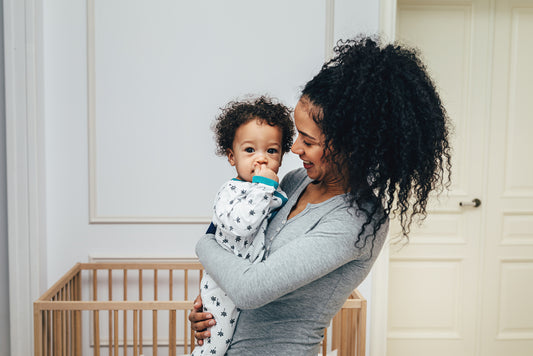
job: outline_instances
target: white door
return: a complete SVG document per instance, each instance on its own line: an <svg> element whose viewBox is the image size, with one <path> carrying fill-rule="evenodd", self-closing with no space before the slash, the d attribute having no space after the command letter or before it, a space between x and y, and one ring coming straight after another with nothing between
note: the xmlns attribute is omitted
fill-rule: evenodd
<svg viewBox="0 0 533 356"><path fill-rule="evenodd" d="M483 267L481 338L480 343L481 355L486 356L506 355L517 356L533 355L533 124L533 0L501 0L496 2L495 11L492 99L490 117L490 144L488 166L486 223L484 228L485 248Z"/></svg>
<svg viewBox="0 0 533 356"><path fill-rule="evenodd" d="M533 93L531 70L526 63L533 63L533 1L521 1L518 7L510 1L473 0L460 2L426 0L422 1L398 1L396 38L417 46L440 90L444 103L453 122L453 173L450 193L433 202L430 213L422 228L414 229L408 246L393 245L389 273L388 355L530 355L533 348L533 286L533 235L533 172L531 138L533 133L531 97ZM459 205L478 198L482 204L478 207Z"/></svg>

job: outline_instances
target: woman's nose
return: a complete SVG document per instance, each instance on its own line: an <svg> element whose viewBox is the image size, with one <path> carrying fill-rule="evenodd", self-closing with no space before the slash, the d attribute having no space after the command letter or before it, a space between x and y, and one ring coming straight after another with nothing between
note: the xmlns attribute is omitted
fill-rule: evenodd
<svg viewBox="0 0 533 356"><path fill-rule="evenodd" d="M303 149L301 147L298 143L298 141L295 141L291 147L291 152L293 152L295 154L299 155L303 153Z"/></svg>

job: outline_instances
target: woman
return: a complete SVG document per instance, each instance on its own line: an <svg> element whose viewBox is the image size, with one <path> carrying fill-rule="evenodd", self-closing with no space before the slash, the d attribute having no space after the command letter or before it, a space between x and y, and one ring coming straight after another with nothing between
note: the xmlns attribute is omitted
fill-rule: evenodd
<svg viewBox="0 0 533 356"><path fill-rule="evenodd" d="M450 162L446 114L435 88L415 52L395 45L380 46L370 37L338 43L336 54L304 88L294 113L298 136L291 150L303 160L303 167L286 175L280 186L290 199L269 224L266 234L267 255L261 263L251 264L221 250L212 235L207 234L198 242L196 252L208 272L242 311L227 355L316 355L326 327L354 288L366 277L386 238L390 214L398 217L403 236L407 237L414 216L425 216L429 192L436 188L442 188L445 178L449 178ZM197 302L190 318L199 343L210 334L207 328L214 322L207 313L201 313L201 303Z"/></svg>

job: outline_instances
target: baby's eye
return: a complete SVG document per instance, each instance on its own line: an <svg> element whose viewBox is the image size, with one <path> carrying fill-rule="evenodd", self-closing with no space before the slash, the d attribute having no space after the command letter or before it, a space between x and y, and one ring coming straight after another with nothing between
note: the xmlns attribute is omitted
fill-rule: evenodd
<svg viewBox="0 0 533 356"><path fill-rule="evenodd" d="M250 147L249 147L245 149L245 152L249 153L253 153L254 151L254 149Z"/></svg>
<svg viewBox="0 0 533 356"><path fill-rule="evenodd" d="M278 150L274 148L271 148L266 151L270 154L274 154L278 153Z"/></svg>

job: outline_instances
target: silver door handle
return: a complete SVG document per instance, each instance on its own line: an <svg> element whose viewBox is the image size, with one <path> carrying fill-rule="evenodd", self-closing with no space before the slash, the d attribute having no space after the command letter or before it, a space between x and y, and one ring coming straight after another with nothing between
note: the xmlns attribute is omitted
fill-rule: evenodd
<svg viewBox="0 0 533 356"><path fill-rule="evenodd" d="M462 202L464 201L459 202L459 205L462 207L472 207L476 208L480 206L481 204L481 200L477 198L476 198L469 202Z"/></svg>

